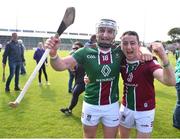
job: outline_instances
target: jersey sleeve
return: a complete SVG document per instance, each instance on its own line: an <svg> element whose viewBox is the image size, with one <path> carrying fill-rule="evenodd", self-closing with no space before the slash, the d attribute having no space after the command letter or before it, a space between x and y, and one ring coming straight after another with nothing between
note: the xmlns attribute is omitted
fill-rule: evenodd
<svg viewBox="0 0 180 139"><path fill-rule="evenodd" d="M78 64L83 64L84 59L85 57L83 56L87 55L85 53L85 49L84 48L80 48L72 54L73 58L75 58L75 60L76 60Z"/></svg>
<svg viewBox="0 0 180 139"><path fill-rule="evenodd" d="M156 59L152 59L154 60L149 61L148 67L152 74L155 70L162 68L158 61Z"/></svg>

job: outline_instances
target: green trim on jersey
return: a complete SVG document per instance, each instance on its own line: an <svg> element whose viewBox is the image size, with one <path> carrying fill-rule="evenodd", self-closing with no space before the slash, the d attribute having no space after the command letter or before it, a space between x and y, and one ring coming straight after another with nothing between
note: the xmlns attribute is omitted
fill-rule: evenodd
<svg viewBox="0 0 180 139"><path fill-rule="evenodd" d="M102 105L100 104L101 90L101 84L107 82L111 82L110 91L108 94L110 95L109 98L109 103L113 103L118 101L119 99L119 88L118 88L120 65L123 56L124 56L120 48L121 47L119 47L112 49L111 50L111 63L109 64L99 64L99 49L97 48L84 47L84 48L79 49L72 55L76 60L78 63L82 65L85 70L86 73L90 80L90 83L87 85L86 86L84 97L84 101L90 104L97 105Z"/></svg>
<svg viewBox="0 0 180 139"><path fill-rule="evenodd" d="M127 102L128 106L127 107L132 110L135 110L135 105L134 107L135 103L135 93L134 95L135 91L135 87L131 86L126 89L128 89L127 93L128 91L127 95L126 99L127 97Z"/></svg>

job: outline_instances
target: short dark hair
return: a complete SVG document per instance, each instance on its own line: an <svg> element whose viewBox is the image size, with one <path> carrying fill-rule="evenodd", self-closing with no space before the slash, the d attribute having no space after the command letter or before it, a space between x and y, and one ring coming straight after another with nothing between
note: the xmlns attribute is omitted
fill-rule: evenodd
<svg viewBox="0 0 180 139"><path fill-rule="evenodd" d="M139 34L138 36L137 32L133 31L127 31L123 33L121 37L126 36L124 35L129 35L136 36L138 41L139 42L140 42L139 39Z"/></svg>
<svg viewBox="0 0 180 139"><path fill-rule="evenodd" d="M13 35L17 35L16 31L15 33L14 31L12 34L13 37Z"/></svg>
<svg viewBox="0 0 180 139"><path fill-rule="evenodd" d="M81 48L85 46L81 43L82 42L77 41L73 43L75 44L73 45L77 45Z"/></svg>
<svg viewBox="0 0 180 139"><path fill-rule="evenodd" d="M91 36L90 39L91 41L95 41L96 39L96 35L95 34Z"/></svg>

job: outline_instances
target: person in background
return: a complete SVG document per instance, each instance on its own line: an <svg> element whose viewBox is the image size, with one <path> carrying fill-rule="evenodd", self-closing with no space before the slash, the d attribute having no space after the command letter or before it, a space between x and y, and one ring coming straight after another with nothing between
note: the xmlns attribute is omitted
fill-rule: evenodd
<svg viewBox="0 0 180 139"><path fill-rule="evenodd" d="M85 47L96 47L97 38L96 40L96 34L93 34L90 38L90 40L89 41L85 43Z"/></svg>
<svg viewBox="0 0 180 139"><path fill-rule="evenodd" d="M120 64L124 56L122 52L120 47L114 47L113 45L117 32L117 25L115 21L110 19L101 19L96 25L96 30L97 46L94 48L88 47L84 47L78 50L72 55L66 56L68 57L61 58L57 55L57 51L60 45L60 40L56 37L52 37L46 40L45 47L51 50L49 54L50 54L50 62L52 67L57 71L61 71L65 70L69 68L73 65L81 64L85 71L91 82L85 87L84 102L83 100L82 113L81 119L83 126L84 138L96 138L96 134L99 123L102 122L104 138L116 138L117 133L119 125L119 70ZM147 60L152 57L143 57L142 58Z"/></svg>
<svg viewBox="0 0 180 139"><path fill-rule="evenodd" d="M9 71L9 75L7 79L5 88L5 92L10 92L10 85L11 81L15 74L15 85L14 89L15 91L19 91L21 90L19 86L19 77L20 69L22 62L26 61L25 60L24 57L24 53L22 45L21 46L18 42L18 37L17 33L12 33L12 35L11 39L7 44L5 47L5 51L4 52L2 61L4 70L6 66L7 59L8 57Z"/></svg>
<svg viewBox="0 0 180 139"><path fill-rule="evenodd" d="M48 81L48 76L46 70L46 65L48 65L48 62L46 58L45 62L44 62L39 70L38 81L40 82L38 83L40 87L42 84L41 76L42 74L42 70L46 81L46 85L50 85L50 83ZM35 52L33 57L37 64L38 64L45 51L44 47L43 49L44 45L43 47L43 42L39 42L37 46L37 48Z"/></svg>
<svg viewBox="0 0 180 139"><path fill-rule="evenodd" d="M180 129L180 57L177 59L175 71L176 79L176 86L177 100L176 106L174 110L173 117L173 126L178 129Z"/></svg>
<svg viewBox="0 0 180 139"><path fill-rule="evenodd" d="M68 116L72 114L72 112L73 108L77 105L78 101L79 95L84 92L85 88L84 78L85 74L84 67L83 69L82 65L78 64L72 69L74 69L73 73L75 77L75 82L74 86L72 90L72 97L71 102L68 108L63 108L59 110L64 113L64 114ZM72 47L73 49L78 50L80 48L84 47L82 43L79 42L75 42Z"/></svg>
<svg viewBox="0 0 180 139"><path fill-rule="evenodd" d="M169 50L166 49L165 52L168 56L169 53Z"/></svg>
<svg viewBox="0 0 180 139"><path fill-rule="evenodd" d="M0 53L1 51L3 46L4 45L0 44Z"/></svg>
<svg viewBox="0 0 180 139"><path fill-rule="evenodd" d="M73 84L74 78L74 72L73 74L74 70L74 66L73 66L69 68L68 71L69 75L68 86L68 92L71 93L72 93ZM76 45L72 45L72 50L70 51L70 55L72 55L77 49L77 47L73 47Z"/></svg>
<svg viewBox="0 0 180 139"><path fill-rule="evenodd" d="M74 69L68 69L69 76L68 85L68 92L71 93L72 93L73 84L74 80L74 73L73 75Z"/></svg>
<svg viewBox="0 0 180 139"><path fill-rule="evenodd" d="M175 57L177 61L180 55L180 53L179 48L176 48L175 53Z"/></svg>
<svg viewBox="0 0 180 139"><path fill-rule="evenodd" d="M26 74L26 70L25 67L26 63L25 62L25 58L21 65L20 72L21 76L22 75ZM18 39L18 42L21 46L22 44L23 52L24 54L25 48L25 47L22 40L20 39Z"/></svg>
<svg viewBox="0 0 180 139"><path fill-rule="evenodd" d="M151 47L152 51L158 56L162 64L162 66L158 63L157 59L152 59L154 60L144 62L140 62L138 59L140 45L139 38L138 34L134 31L128 31L123 33L121 37L121 46L122 50L126 57L126 58L122 63L120 70L123 81L124 86L123 93L120 110L120 138L129 138L131 129L134 127L137 131L137 138L150 138L153 129L153 125L155 114L155 98L154 79L156 79L165 85L170 86L175 86L175 75L171 65L166 54L162 43L156 42L151 43Z"/></svg>

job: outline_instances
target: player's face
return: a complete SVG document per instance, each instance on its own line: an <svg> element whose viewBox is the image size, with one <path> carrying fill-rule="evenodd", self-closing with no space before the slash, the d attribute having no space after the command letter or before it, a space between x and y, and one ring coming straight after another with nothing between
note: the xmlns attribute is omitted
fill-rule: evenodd
<svg viewBox="0 0 180 139"><path fill-rule="evenodd" d="M136 36L130 35L126 35L122 37L121 38L121 48L127 59L131 61L136 60L138 59L139 47L140 47Z"/></svg>
<svg viewBox="0 0 180 139"><path fill-rule="evenodd" d="M114 41L115 37L115 33L114 29L106 27L100 27L98 28L97 37L97 42L99 43L103 43L110 44Z"/></svg>

